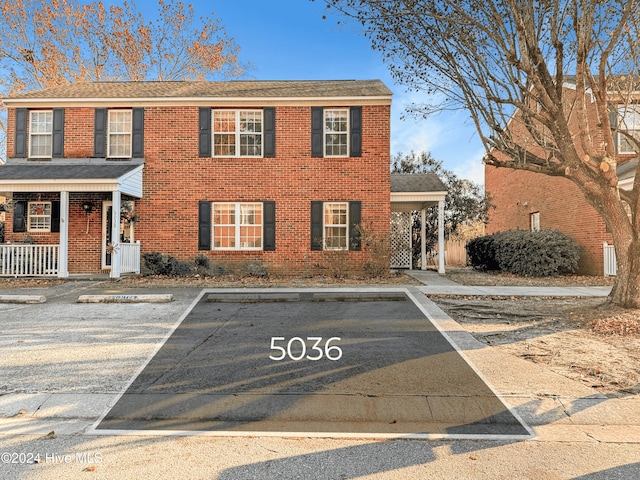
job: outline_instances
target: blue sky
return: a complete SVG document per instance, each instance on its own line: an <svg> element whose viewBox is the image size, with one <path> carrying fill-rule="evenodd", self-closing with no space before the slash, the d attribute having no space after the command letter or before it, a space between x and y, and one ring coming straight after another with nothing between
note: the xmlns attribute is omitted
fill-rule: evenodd
<svg viewBox="0 0 640 480"><path fill-rule="evenodd" d="M346 20L330 14L322 0L279 0L275 1L261 0L227 1L191 0L197 17L208 16L212 11L241 48L240 59L253 65L250 75L257 80L354 79L380 79L393 91L392 117L391 154L430 151L435 158L443 161L446 168L455 172L461 177L480 183L484 183L481 159L484 151L466 112L447 112L424 121L411 117L401 120L405 107L413 101L424 101L420 94L406 92L404 88L393 81L380 53L372 50L367 39L359 34L354 24L338 26L337 20ZM155 12L155 2L139 3L140 8L153 5Z"/></svg>

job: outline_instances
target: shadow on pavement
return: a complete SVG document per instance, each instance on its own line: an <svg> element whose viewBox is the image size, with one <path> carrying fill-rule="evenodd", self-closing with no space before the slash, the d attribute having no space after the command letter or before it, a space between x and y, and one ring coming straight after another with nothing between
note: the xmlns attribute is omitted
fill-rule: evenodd
<svg viewBox="0 0 640 480"><path fill-rule="evenodd" d="M407 294L389 296L301 291L293 294L228 295L203 294L199 301L104 418L95 430L277 432L442 436L451 438L494 435L529 438L530 433L477 374Z"/></svg>

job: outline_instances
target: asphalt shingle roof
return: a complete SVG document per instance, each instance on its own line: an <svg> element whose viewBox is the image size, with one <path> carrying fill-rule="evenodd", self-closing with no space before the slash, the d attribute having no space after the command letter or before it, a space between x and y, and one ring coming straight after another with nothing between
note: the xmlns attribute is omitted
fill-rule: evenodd
<svg viewBox="0 0 640 480"><path fill-rule="evenodd" d="M447 190L446 186L436 174L430 173L424 174L391 174L391 192L442 192Z"/></svg>
<svg viewBox="0 0 640 480"><path fill-rule="evenodd" d="M635 171L637 167L638 163L638 159L634 160L617 167L617 173L619 180L623 180L629 178L633 178L635 175Z"/></svg>
<svg viewBox="0 0 640 480"><path fill-rule="evenodd" d="M4 165L0 166L0 181L5 180L41 180L86 179L116 179L138 167L138 165L45 165L39 164L27 165L23 164L17 165Z"/></svg>
<svg viewBox="0 0 640 480"><path fill-rule="evenodd" d="M102 98L141 99L196 98L306 98L329 97L387 97L393 94L381 80L323 80L321 81L237 81L215 82L194 81L110 82L81 82L34 91L8 97L7 100L68 99Z"/></svg>

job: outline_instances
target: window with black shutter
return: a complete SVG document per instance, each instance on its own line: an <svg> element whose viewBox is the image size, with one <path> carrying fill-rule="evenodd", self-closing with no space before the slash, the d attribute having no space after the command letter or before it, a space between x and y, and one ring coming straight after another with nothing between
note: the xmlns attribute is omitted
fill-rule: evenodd
<svg viewBox="0 0 640 480"><path fill-rule="evenodd" d="M361 218L361 201L341 202L330 202L312 201L311 206L311 250L349 250L356 251L361 250L360 228Z"/></svg>

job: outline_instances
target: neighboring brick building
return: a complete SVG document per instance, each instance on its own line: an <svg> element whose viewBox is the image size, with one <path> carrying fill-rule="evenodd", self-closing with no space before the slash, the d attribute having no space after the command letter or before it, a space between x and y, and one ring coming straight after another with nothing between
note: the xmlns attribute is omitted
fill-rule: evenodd
<svg viewBox="0 0 640 480"><path fill-rule="evenodd" d="M554 177L522 170L495 167L487 165L485 169L485 189L496 209L490 209L487 233L515 229L557 229L572 237L582 248L582 254L579 266L579 273L593 275L602 275L604 270L603 242L612 243L612 238L598 212L587 202L582 193L574 183L563 177ZM634 167L637 163L637 155L631 146L621 135L616 135L616 147L620 188L632 189ZM628 130L637 130L636 134L640 134L640 110L636 115L627 111L625 119ZM525 145L530 136L519 122L511 122L509 126L513 135L522 139ZM568 104L575 95L575 89L568 83L564 88ZM589 121L592 126L599 125L597 113L592 107ZM577 120L574 114L570 126L577 133ZM612 121L617 115L615 109L612 109ZM594 137L594 144L599 140Z"/></svg>
<svg viewBox="0 0 640 480"><path fill-rule="evenodd" d="M43 250L38 255L59 256L59 276L75 273L92 273L110 269L113 277L129 269L125 256L156 251L187 260L201 253L220 263L260 261L270 268L305 271L325 262L328 251L341 250L358 266L368 261L354 227L360 223L386 236L390 229L390 115L391 93L383 83L375 81L151 82L79 83L14 96L3 100L8 110L7 163L0 167L0 193L5 192L15 208L6 217L6 242L30 241L40 245L59 246L59 250ZM120 208L126 203L140 221L128 222Z"/></svg>

